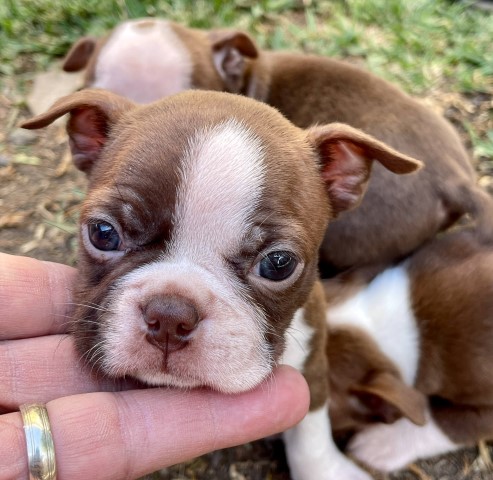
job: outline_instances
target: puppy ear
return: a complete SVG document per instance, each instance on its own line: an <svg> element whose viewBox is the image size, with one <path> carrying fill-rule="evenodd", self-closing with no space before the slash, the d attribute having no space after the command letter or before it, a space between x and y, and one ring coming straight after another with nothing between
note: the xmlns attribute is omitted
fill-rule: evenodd
<svg viewBox="0 0 493 480"><path fill-rule="evenodd" d="M334 123L326 126L314 127L308 130L308 138L317 150L321 164L321 175L327 186L334 217L343 211L356 207L360 202L366 189L373 160L379 161L386 168L395 174L404 174L414 172L422 166L421 162L398 152L375 138L347 125Z"/></svg>
<svg viewBox="0 0 493 480"><path fill-rule="evenodd" d="M240 31L222 30L216 30L209 33L209 37L211 41L213 59L215 67L217 71L223 80L228 91L232 93L239 93L243 85L246 68L245 63L245 58L257 58L259 53L254 41L245 33Z"/></svg>
<svg viewBox="0 0 493 480"><path fill-rule="evenodd" d="M65 57L62 66L63 70L67 72L75 72L84 69L87 65L96 47L97 39L92 37L82 37L73 45Z"/></svg>
<svg viewBox="0 0 493 480"><path fill-rule="evenodd" d="M130 101L115 94L103 90L87 89L61 98L46 112L24 122L20 126L27 129L38 129L46 126L65 114L70 112L70 116L67 126L67 132L69 136L69 141L74 163L78 169L90 174L93 166L99 157L111 130L125 112L137 106Z"/></svg>
<svg viewBox="0 0 493 480"><path fill-rule="evenodd" d="M417 425L424 425L426 422L425 414L426 404L426 398L422 393L407 385L397 376L389 372L380 372L363 385L359 385L351 389L351 395L355 398L358 403L358 410L371 420L386 423L392 423L403 416L407 418Z"/></svg>

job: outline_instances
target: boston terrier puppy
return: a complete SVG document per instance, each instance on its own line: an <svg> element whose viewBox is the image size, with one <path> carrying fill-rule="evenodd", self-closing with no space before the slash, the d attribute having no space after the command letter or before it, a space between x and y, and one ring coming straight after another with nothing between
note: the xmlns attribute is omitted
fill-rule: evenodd
<svg viewBox="0 0 493 480"><path fill-rule="evenodd" d="M421 164L364 133L344 124L321 125L304 131L292 124L273 108L242 96L213 92L185 92L143 107L105 90L84 90L59 100L50 110L22 124L26 128L42 128L66 113L70 114L67 129L75 165L88 175L89 187L80 214L79 280L76 284L74 338L80 354L99 371L114 377L132 377L149 384L189 388L206 386L225 393L243 392L261 383L278 363L285 362L301 370L309 384L311 396L310 412L299 425L284 434L293 479L365 480L370 477L339 452L332 440L327 406L329 391L325 344L326 338L325 299L318 277L318 253L328 222L360 203L374 159L393 174L413 173Z"/></svg>
<svg viewBox="0 0 493 480"><path fill-rule="evenodd" d="M482 239L473 228L464 228L446 234L426 244L404 262L381 271L369 268L341 275L336 281L325 282L328 331L327 355L329 360L330 408L332 427L337 434L356 431L347 448L355 457L375 469L386 471L399 469L420 458L433 456L493 438L493 297L493 242Z"/></svg>

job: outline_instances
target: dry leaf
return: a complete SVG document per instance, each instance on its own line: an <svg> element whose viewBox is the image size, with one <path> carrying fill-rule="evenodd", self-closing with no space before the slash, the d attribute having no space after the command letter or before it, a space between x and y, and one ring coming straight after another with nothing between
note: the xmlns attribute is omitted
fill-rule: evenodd
<svg viewBox="0 0 493 480"><path fill-rule="evenodd" d="M14 213L10 213L0 216L0 228L11 228L16 227L22 224L26 218L30 215L30 212L18 212Z"/></svg>

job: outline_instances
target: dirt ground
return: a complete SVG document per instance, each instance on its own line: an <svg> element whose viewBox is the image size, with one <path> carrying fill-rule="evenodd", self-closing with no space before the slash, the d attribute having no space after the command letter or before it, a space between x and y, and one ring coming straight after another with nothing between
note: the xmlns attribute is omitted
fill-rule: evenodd
<svg viewBox="0 0 493 480"><path fill-rule="evenodd" d="M23 104L24 98L17 89L15 79L7 79L0 93L0 251L74 265L76 261L76 224L79 204L83 197L86 183L84 176L71 165L63 124L53 125L40 132L25 132L17 128L18 122L30 116ZM212 453L187 463L164 470L149 477L178 480L186 479L221 480L289 480L281 439L269 439L238 447ZM493 479L493 470L489 455L493 453L492 447L473 448L413 465L408 470L385 478L395 480L412 480ZM442 92L433 92L424 100L432 107L443 113L458 129L469 149L472 145L465 127L467 122L479 136L493 127L493 96L479 93L468 97L457 94ZM481 158L476 164L480 183L493 194L493 159Z"/></svg>

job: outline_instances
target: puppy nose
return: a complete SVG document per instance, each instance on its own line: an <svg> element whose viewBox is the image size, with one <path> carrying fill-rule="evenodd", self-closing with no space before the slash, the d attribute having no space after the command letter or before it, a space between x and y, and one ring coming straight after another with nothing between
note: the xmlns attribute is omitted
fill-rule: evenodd
<svg viewBox="0 0 493 480"><path fill-rule="evenodd" d="M184 347L193 336L193 332L197 326L200 320L198 313L195 307L184 299L177 297L172 297L161 296L153 297L143 308L144 317L147 327L147 340L167 353L179 350Z"/></svg>

